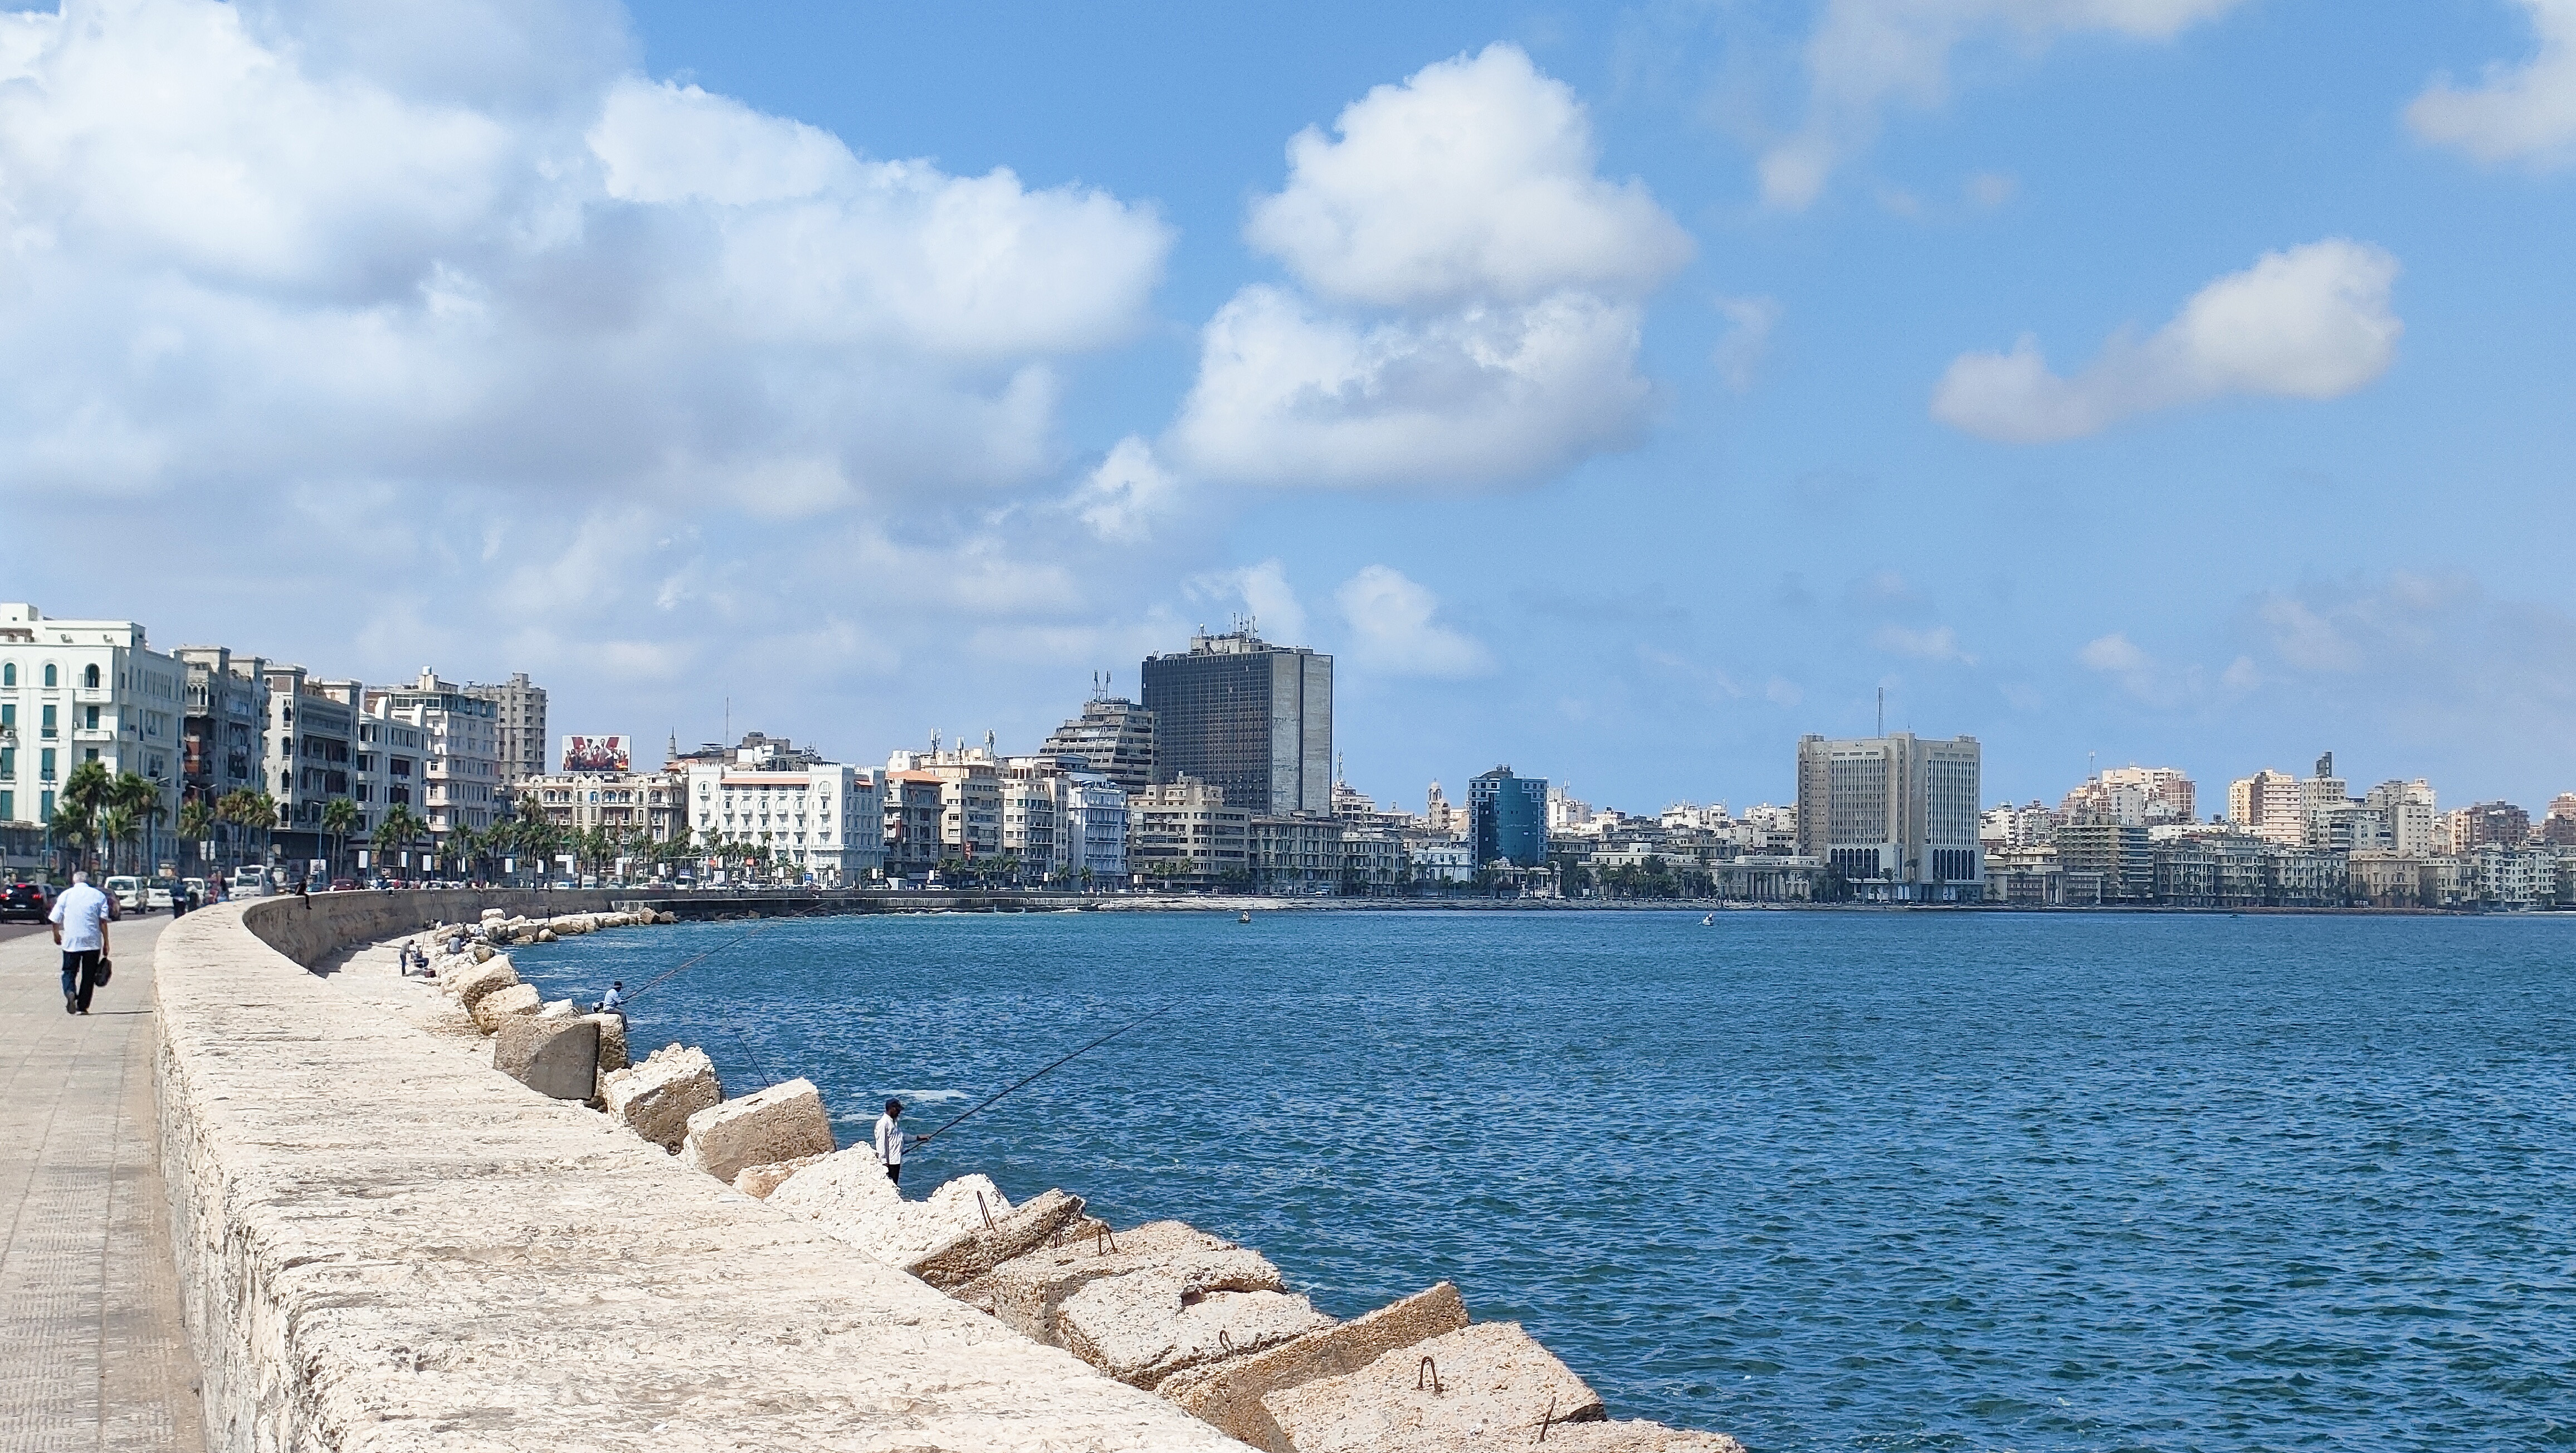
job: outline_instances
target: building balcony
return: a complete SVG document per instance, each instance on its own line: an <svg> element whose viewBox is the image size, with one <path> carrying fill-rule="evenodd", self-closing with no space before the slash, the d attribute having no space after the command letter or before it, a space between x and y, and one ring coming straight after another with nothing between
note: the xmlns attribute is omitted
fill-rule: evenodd
<svg viewBox="0 0 2576 1453"><path fill-rule="evenodd" d="M114 694L110 688L102 687L76 687L71 690L71 700L77 704L95 704L104 706L114 704Z"/></svg>
<svg viewBox="0 0 2576 1453"><path fill-rule="evenodd" d="M90 743L99 744L116 742L118 734L115 730L104 727L75 727L69 733L70 739L77 743Z"/></svg>

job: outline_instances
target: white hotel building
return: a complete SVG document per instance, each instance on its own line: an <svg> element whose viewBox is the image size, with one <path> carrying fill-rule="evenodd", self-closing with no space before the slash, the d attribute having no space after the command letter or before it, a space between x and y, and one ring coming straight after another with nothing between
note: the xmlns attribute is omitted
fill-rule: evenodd
<svg viewBox="0 0 2576 1453"><path fill-rule="evenodd" d="M884 866L882 788L875 774L846 764L737 761L714 763L694 761L687 764L687 820L698 846L713 853L725 846L767 846L775 862L805 871L821 886L850 886L866 880Z"/></svg>
<svg viewBox="0 0 2576 1453"><path fill-rule="evenodd" d="M151 780L161 792L161 821L146 824L141 853L147 866L174 856L181 783L187 666L172 656L148 649L145 628L131 621L49 619L29 603L0 603L0 821L42 824L50 819L65 779L79 762L97 762L112 775L131 772Z"/></svg>

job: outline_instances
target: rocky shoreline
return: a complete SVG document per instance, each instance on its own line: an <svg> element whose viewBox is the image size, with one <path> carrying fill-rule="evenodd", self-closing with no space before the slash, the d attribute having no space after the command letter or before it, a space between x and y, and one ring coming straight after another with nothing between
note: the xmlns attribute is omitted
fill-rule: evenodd
<svg viewBox="0 0 2576 1453"><path fill-rule="evenodd" d="M488 909L475 924L440 924L397 945L425 950L441 1028L488 1042L491 1065L539 1094L584 1104L681 1163L914 1277L1038 1344L1064 1349L1105 1376L1153 1393L1241 1442L1278 1453L1448 1453L1528 1440L1593 1453L1744 1453L1733 1437L1609 1417L1602 1398L1515 1322L1471 1322L1458 1288L1447 1281L1344 1323L1316 1310L1261 1253L1172 1220L1119 1229L1089 1214L1081 1197L1056 1188L1015 1204L984 1174L954 1176L919 1200L903 1199L869 1146L839 1147L817 1087L802 1077L729 1099L704 1051L675 1043L630 1063L621 1015L585 1013L569 1000L545 1001L518 977L507 948L614 928L676 921L648 910L522 918Z"/></svg>

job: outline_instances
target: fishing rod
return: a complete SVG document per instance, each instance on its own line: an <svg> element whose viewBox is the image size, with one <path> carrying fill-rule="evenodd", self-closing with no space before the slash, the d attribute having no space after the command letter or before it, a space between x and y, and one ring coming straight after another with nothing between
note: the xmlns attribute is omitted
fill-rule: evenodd
<svg viewBox="0 0 2576 1453"><path fill-rule="evenodd" d="M1021 1079L958 1115L933 1131L916 1138L915 1145L924 1144L1024 1087L1087 1052L1179 1007L1183 1001L1175 1000L1150 1013L1117 1028L1087 1043Z"/></svg>
<svg viewBox="0 0 2576 1453"><path fill-rule="evenodd" d="M768 918L748 931L726 942L690 958L650 980L640 987L625 996L625 1002L629 1002L711 957L755 937L779 920Z"/></svg>

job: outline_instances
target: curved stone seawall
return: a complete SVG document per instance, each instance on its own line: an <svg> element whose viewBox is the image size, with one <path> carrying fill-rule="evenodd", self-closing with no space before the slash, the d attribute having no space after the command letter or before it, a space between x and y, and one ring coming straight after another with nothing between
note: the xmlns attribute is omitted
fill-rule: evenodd
<svg viewBox="0 0 2576 1453"><path fill-rule="evenodd" d="M1064 1351L1039 1345L799 1220L725 1187L577 1105L543 1099L490 1067L487 1047L447 1042L307 969L339 947L493 909L564 912L606 907L608 893L332 894L218 906L173 922L157 946L159 1133L186 1318L203 1370L208 1441L217 1450L823 1450L1238 1450L1242 1447L1152 1395L1102 1377Z"/></svg>

